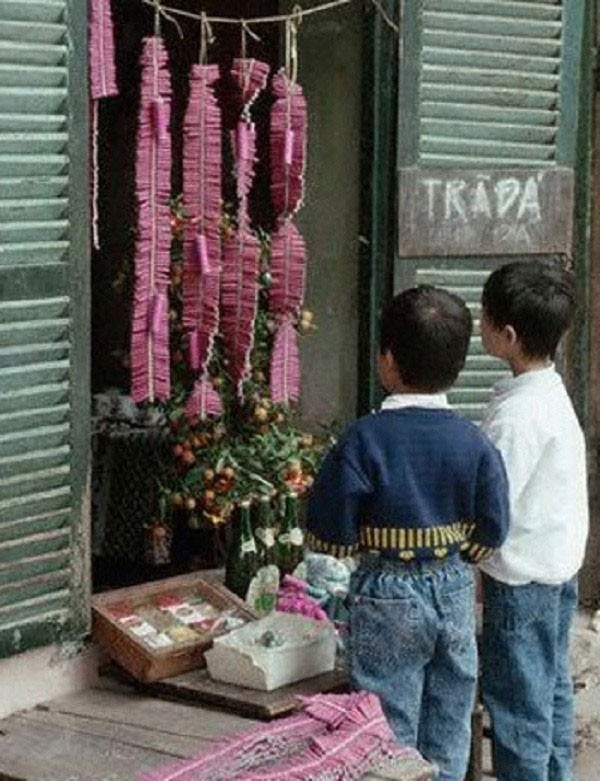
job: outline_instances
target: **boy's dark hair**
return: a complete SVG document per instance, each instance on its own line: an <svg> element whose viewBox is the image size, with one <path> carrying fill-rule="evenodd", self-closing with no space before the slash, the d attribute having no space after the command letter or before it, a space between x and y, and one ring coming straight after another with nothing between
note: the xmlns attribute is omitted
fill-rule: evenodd
<svg viewBox="0 0 600 781"><path fill-rule="evenodd" d="M508 325L513 327L520 341L524 353L531 358L554 358L560 339L570 326L576 307L574 276L558 260L531 260L514 262L503 266L491 274L485 284L482 297L482 305L486 315L496 329L501 329Z"/></svg>
<svg viewBox="0 0 600 781"><path fill-rule="evenodd" d="M385 310L382 317L380 349L382 353L390 350L404 385L430 393L448 389L455 381L465 362L472 331L472 320L470 312L462 299L444 290L426 284L404 291L395 297Z"/></svg>

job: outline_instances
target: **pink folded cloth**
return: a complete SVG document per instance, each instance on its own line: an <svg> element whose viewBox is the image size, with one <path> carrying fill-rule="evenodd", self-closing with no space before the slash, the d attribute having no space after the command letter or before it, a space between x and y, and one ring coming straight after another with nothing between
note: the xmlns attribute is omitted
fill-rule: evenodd
<svg viewBox="0 0 600 781"><path fill-rule="evenodd" d="M319 603L307 593L308 583L287 574L278 593L276 609L282 612L287 612L300 614L318 620L328 620L327 614L321 607Z"/></svg>

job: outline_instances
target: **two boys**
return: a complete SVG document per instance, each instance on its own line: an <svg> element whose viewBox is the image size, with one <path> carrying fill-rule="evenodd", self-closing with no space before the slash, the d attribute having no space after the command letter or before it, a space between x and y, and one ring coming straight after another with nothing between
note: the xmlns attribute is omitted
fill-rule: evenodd
<svg viewBox="0 0 600 781"><path fill-rule="evenodd" d="M471 563L483 564L485 597L483 691L492 719L499 781L567 781L572 757L572 705L566 664L568 631L575 604L573 577L581 563L587 528L584 441L561 380L550 362L574 311L574 297L570 278L560 267L534 261L506 266L489 279L484 292L483 340L489 352L507 361L515 376L498 390L483 427L497 447L477 428L450 410L444 392L454 383L465 362L471 331L471 317L463 301L447 292L426 286L406 291L395 298L383 317L378 375L389 394L378 413L355 422L327 458L316 481L308 515L309 540L316 549L338 555L361 552L360 564L351 581L349 663L353 686L376 692L399 742L416 746L440 767L440 781L462 781L467 768L471 716L477 676ZM549 539L555 554L538 555ZM561 506L556 501L556 482L561 483ZM560 553L569 550L564 567Z"/></svg>

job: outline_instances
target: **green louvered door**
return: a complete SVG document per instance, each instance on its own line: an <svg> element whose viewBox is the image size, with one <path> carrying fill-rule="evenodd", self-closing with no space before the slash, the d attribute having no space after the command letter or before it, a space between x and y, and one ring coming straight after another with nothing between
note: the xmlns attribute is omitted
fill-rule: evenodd
<svg viewBox="0 0 600 781"><path fill-rule="evenodd" d="M480 288L492 269L509 260L537 255L571 254L579 109L579 76L582 66L586 0L404 0L403 13L399 100L399 256L396 267L396 288L426 281L450 288L465 297L476 318L476 332L465 372L451 397L456 406L474 420L480 419L493 383L503 374L501 365L483 354L478 329Z"/></svg>
<svg viewBox="0 0 600 781"><path fill-rule="evenodd" d="M0 657L77 635L87 624L87 567L86 563L88 443L88 305L86 73L86 0L0 0Z"/></svg>

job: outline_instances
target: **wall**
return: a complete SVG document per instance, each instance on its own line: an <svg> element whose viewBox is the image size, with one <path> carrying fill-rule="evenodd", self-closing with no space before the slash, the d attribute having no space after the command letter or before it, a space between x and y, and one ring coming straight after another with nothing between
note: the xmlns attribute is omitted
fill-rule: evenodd
<svg viewBox="0 0 600 781"><path fill-rule="evenodd" d="M95 649L88 647L82 648L77 645L69 645L58 648L54 646L24 653L8 659L0 660L0 720L15 712L33 707L40 703L71 694L92 687L97 682L98 654Z"/></svg>
<svg viewBox="0 0 600 781"><path fill-rule="evenodd" d="M307 242L309 252L306 306L314 311L318 332L303 342L302 413L308 424L316 426L345 421L354 416L356 408L357 382L359 232L361 93L361 50L362 8L360 3L306 19L299 29L299 80L305 91L309 108L309 143L306 202L297 220ZM317 4L311 0L304 8Z"/></svg>
<svg viewBox="0 0 600 781"><path fill-rule="evenodd" d="M588 442L589 478L591 516L590 533L585 564L580 579L580 590L583 601L594 602L597 606L600 601L600 154L600 104L596 83L592 116L593 129L592 142L593 157L591 186L592 190L592 238L590 264L589 319L590 344L589 367L590 372ZM597 1L596 8L597 23L596 42L600 41L600 0ZM595 77L598 82L597 71Z"/></svg>

